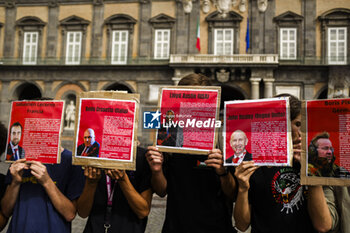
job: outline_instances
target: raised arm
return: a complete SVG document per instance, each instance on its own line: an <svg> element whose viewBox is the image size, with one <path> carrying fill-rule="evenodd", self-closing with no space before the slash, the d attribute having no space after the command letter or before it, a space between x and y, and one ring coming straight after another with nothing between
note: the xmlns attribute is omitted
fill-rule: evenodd
<svg viewBox="0 0 350 233"><path fill-rule="evenodd" d="M326 200L322 187L323 186L309 186L308 203L308 211L314 227L318 232L328 232L332 227L332 217L328 206ZM336 209L333 213L337 213Z"/></svg>
<svg viewBox="0 0 350 233"><path fill-rule="evenodd" d="M9 169L12 176L12 180L10 184L8 185L3 198L1 202L2 212L7 218L11 216L13 212L14 207L16 203L20 188L20 187L22 180L22 176L24 169L28 169L28 165L25 163L25 159L21 159L16 161L11 165Z"/></svg>
<svg viewBox="0 0 350 233"><path fill-rule="evenodd" d="M164 175L162 167L163 163L163 155L162 153L158 151L157 147L151 146L147 148L148 150L145 155L148 163L150 167L152 173L151 180L151 184L153 189L159 196L163 197L166 195L167 185L167 181Z"/></svg>
<svg viewBox="0 0 350 233"><path fill-rule="evenodd" d="M76 213L76 201L72 201L70 200L64 195L61 192L57 187L47 172L46 165L45 167L42 163L35 161L32 161L28 162L30 165L31 173L38 181L44 188L51 201L53 205L56 209L68 222L72 221L75 217Z"/></svg>
<svg viewBox="0 0 350 233"><path fill-rule="evenodd" d="M235 175L238 181L238 192L236 201L234 209L234 218L236 223L236 227L241 231L246 231L249 226L251 222L251 207L249 204L248 193L250 186L249 180L251 176L255 171L258 167L254 166L254 162L252 161L246 162L244 161L236 168Z"/></svg>
<svg viewBox="0 0 350 233"><path fill-rule="evenodd" d="M108 169L110 170L106 170L106 174L112 178L113 179L117 180L121 188L123 193L127 200L129 205L133 211L138 217L140 219L147 217L150 211L151 205L152 196L152 192L150 188L146 190L141 193L137 192L136 190L130 181L128 176L125 172L125 171L118 170L116 169L112 170Z"/></svg>
<svg viewBox="0 0 350 233"><path fill-rule="evenodd" d="M77 211L79 215L83 218L85 218L89 216L94 201L94 197L96 189L97 189L98 183L101 177L101 169L92 167L86 167L84 170L84 174L86 178L85 181L85 185L82 193L80 196L77 201Z"/></svg>
<svg viewBox="0 0 350 233"><path fill-rule="evenodd" d="M235 181L231 173L227 171L223 165L223 157L222 153L220 149L214 149L209 152L208 158L209 159L205 160L206 165L215 168L215 170L217 174L220 178L221 186L221 188L224 193L229 199L233 201L234 199L235 192L237 188L236 182Z"/></svg>

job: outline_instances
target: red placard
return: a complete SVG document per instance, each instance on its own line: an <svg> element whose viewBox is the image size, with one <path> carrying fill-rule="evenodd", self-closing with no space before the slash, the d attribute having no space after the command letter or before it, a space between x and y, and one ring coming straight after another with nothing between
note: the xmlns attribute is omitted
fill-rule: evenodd
<svg viewBox="0 0 350 233"><path fill-rule="evenodd" d="M92 159L108 159L122 161L133 161L134 139L134 127L136 107L136 101L107 99L81 98L80 103L76 143L77 147L75 156L80 157L88 157ZM91 143L93 144L90 149L85 149L86 145L83 141L90 139L86 137L93 136L90 129L93 130L96 143Z"/></svg>
<svg viewBox="0 0 350 233"><path fill-rule="evenodd" d="M60 149L59 151L60 134L62 123L64 101L14 101L11 106L11 110L9 127L8 142L6 150L6 161L13 161L25 157L27 161L38 161L44 163L50 163L54 164L60 162Z"/></svg>
<svg viewBox="0 0 350 233"><path fill-rule="evenodd" d="M312 176L333 177L350 179L350 103L350 99L334 99L330 100L322 100L306 101L307 126L306 140L307 170L307 175ZM318 136L322 138L324 145L316 137ZM328 151L323 149L327 147ZM314 138L315 140L311 143Z"/></svg>
<svg viewBox="0 0 350 233"><path fill-rule="evenodd" d="M233 101L225 102L224 125L224 154L225 160L224 164L234 166L238 165L243 161L254 160L256 165L283 166L290 165L291 159L291 138L290 131L289 110L288 108L289 102L287 98L281 99L271 99L244 101Z"/></svg>
<svg viewBox="0 0 350 233"><path fill-rule="evenodd" d="M206 153L215 147L215 127L220 127L221 122L216 121L218 112L219 95L220 89L215 87L211 87L212 89L199 88L193 87L170 87L161 89L160 107L161 111L161 128L157 130L156 140L156 144L161 151L189 153Z"/></svg>

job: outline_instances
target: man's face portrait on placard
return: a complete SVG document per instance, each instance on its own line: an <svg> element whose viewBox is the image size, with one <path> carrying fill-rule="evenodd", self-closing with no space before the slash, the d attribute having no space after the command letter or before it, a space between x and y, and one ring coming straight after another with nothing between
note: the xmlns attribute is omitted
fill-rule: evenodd
<svg viewBox="0 0 350 233"><path fill-rule="evenodd" d="M15 125L12 125L10 134L10 138L12 145L17 146L21 139L22 127L19 125L13 124Z"/></svg>
<svg viewBox="0 0 350 233"><path fill-rule="evenodd" d="M333 158L333 154L334 148L333 150L332 144L330 140L326 138L321 138L316 141L318 156L318 157L327 159L328 163L331 163Z"/></svg>
<svg viewBox="0 0 350 233"><path fill-rule="evenodd" d="M94 144L95 140L95 134L93 129L87 129L84 133L84 143L86 147L91 146Z"/></svg>
<svg viewBox="0 0 350 233"><path fill-rule="evenodd" d="M232 148L233 149L235 154L240 154L244 152L245 148L248 143L248 140L245 133L244 132L240 130L236 130L236 131L232 133L230 141L230 144Z"/></svg>
<svg viewBox="0 0 350 233"><path fill-rule="evenodd" d="M166 113L165 121L168 123L172 121L173 121L173 120L175 116L174 112L172 110L168 110Z"/></svg>

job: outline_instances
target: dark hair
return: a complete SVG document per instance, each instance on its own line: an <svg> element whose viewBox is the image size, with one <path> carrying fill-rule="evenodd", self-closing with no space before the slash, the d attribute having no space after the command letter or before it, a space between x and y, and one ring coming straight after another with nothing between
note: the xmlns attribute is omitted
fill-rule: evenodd
<svg viewBox="0 0 350 233"><path fill-rule="evenodd" d="M292 122L296 117L298 117L300 115L301 111L301 102L298 98L293 95L285 93L277 95L274 97L291 97L289 98L290 110L290 116Z"/></svg>
<svg viewBox="0 0 350 233"><path fill-rule="evenodd" d="M10 128L10 133L13 127L18 127L18 125L21 129L22 132L23 128L22 125L18 122L16 122L12 124Z"/></svg>
<svg viewBox="0 0 350 233"><path fill-rule="evenodd" d="M0 155L4 152L6 147L7 141L7 129L3 123L0 123Z"/></svg>
<svg viewBox="0 0 350 233"><path fill-rule="evenodd" d="M202 74L199 74L194 73L187 75L180 80L178 84L179 85L184 85L201 86L211 86L211 82L209 78Z"/></svg>

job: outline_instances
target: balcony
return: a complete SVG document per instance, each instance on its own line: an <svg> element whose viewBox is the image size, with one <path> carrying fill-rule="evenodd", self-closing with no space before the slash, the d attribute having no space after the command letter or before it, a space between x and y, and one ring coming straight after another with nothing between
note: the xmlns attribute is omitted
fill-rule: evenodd
<svg viewBox="0 0 350 233"><path fill-rule="evenodd" d="M252 66L256 65L261 66L277 66L279 63L278 54L247 54L239 55L241 54L233 55L221 55L199 54L190 54L186 55L178 54L172 54L170 57L170 63L169 61L170 66L180 66L193 65L210 67L211 66L215 66L219 64L222 66L236 66L234 65L241 66Z"/></svg>

